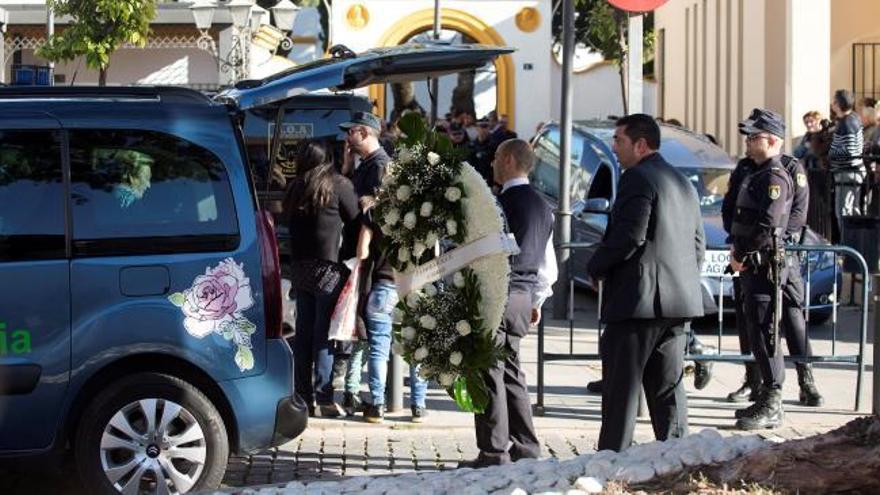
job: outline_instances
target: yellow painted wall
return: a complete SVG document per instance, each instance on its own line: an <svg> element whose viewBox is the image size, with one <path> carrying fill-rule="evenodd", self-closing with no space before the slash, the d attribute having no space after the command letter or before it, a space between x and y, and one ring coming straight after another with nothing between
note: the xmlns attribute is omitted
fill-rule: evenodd
<svg viewBox="0 0 880 495"><path fill-rule="evenodd" d="M880 42L880 0L832 0L831 21L831 90L842 88L852 89L852 43L857 42Z"/></svg>

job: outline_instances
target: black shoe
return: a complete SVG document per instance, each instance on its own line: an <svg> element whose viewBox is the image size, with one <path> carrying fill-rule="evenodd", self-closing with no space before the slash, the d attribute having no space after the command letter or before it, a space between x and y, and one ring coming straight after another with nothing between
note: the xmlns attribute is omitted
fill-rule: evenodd
<svg viewBox="0 0 880 495"><path fill-rule="evenodd" d="M428 411L426 407L422 407L412 406L411 409L411 422L416 423L421 423L425 420L423 419L428 415Z"/></svg>
<svg viewBox="0 0 880 495"><path fill-rule="evenodd" d="M708 385L712 377L713 362L709 361L695 361L694 385L697 390L702 390Z"/></svg>
<svg viewBox="0 0 880 495"><path fill-rule="evenodd" d="M384 404L376 405L371 404L366 406L363 414L366 421L370 423L377 424L384 422L384 415L385 411Z"/></svg>
<svg viewBox="0 0 880 495"><path fill-rule="evenodd" d="M334 402L327 404L318 404L316 409L315 414L320 417L331 418L338 418L343 414L338 404Z"/></svg>
<svg viewBox="0 0 880 495"><path fill-rule="evenodd" d="M812 368L810 364L806 363L796 363L796 368L798 377L799 389L799 402L804 405L812 407L821 407L824 403L824 399L818 391L812 374Z"/></svg>
<svg viewBox="0 0 880 495"><path fill-rule="evenodd" d="M488 455L481 452L474 460L468 461L463 461L459 462L457 468L465 468L478 469L492 466L510 464L511 462L510 456L507 453L494 455Z"/></svg>
<svg viewBox="0 0 880 495"><path fill-rule="evenodd" d="M727 395L727 401L737 403L748 401L754 402L757 398L761 383L760 372L756 364L752 363L745 363L746 368L746 372L743 385L739 389Z"/></svg>
<svg viewBox="0 0 880 495"><path fill-rule="evenodd" d="M363 412L363 406L358 394L353 393L349 392L344 392L342 407L347 417L353 416L358 412Z"/></svg>
<svg viewBox="0 0 880 495"><path fill-rule="evenodd" d="M588 383L586 387L588 392L595 394L602 394L602 380L595 380L597 381L592 381Z"/></svg>
<svg viewBox="0 0 880 495"><path fill-rule="evenodd" d="M768 389L763 393L761 398L756 402L754 409L750 413L739 419L736 423L736 428L748 431L753 430L778 428L782 425L784 417L784 413L782 404L781 393L780 389Z"/></svg>

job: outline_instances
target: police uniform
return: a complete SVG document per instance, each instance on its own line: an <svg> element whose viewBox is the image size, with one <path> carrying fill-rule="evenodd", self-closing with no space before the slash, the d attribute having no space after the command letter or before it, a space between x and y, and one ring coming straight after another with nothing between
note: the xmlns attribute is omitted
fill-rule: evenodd
<svg viewBox="0 0 880 495"><path fill-rule="evenodd" d="M799 268L799 259L795 256L790 256L788 276L783 287L783 311L781 322L790 356L812 356L812 351L806 329L804 314L804 284ZM801 162L789 155L782 155L780 161L792 180L793 192L792 206L784 239L787 245L799 245L806 222L809 200L809 189L806 172ZM743 180L758 167L749 157L739 161L731 176L722 207L722 214L725 231L730 233L735 209L736 197ZM817 407L823 403L823 399L816 389L812 374L811 365L807 363L797 363L797 369L801 404ZM729 402L740 402L748 399L754 401L757 396L761 379L757 364L753 363L746 363L746 375L743 385L727 397ZM733 278L733 285L738 333L741 353L748 354L751 349L743 308L740 282L739 278ZM755 108L751 118L756 118L762 111Z"/></svg>
<svg viewBox="0 0 880 495"><path fill-rule="evenodd" d="M781 393L785 370L782 352L777 348L778 336L773 337L775 289L771 268L774 251L783 240L788 229L796 185L783 165L781 154L755 166L751 174L744 178L738 190L731 226L734 259L746 266L740 274L742 304L748 330L749 343L762 377L763 387L755 404L749 408L738 411L737 427L746 430L780 426L783 416ZM740 132L749 135L767 132L781 138L785 135L784 123L780 115L762 109L740 124ZM784 285L790 270L783 266L778 275Z"/></svg>

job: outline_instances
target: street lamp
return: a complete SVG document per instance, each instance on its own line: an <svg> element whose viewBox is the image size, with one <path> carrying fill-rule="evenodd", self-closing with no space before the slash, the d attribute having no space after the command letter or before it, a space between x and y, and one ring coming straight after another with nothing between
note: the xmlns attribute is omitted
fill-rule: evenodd
<svg viewBox="0 0 880 495"><path fill-rule="evenodd" d="M292 50L294 44L291 35L296 17L300 10L300 7L294 4L289 0L281 0L274 6L270 8L274 21L275 26L281 30L285 34L285 38L280 42L280 48L286 51Z"/></svg>
<svg viewBox="0 0 880 495"><path fill-rule="evenodd" d="M217 5L213 0L196 0L190 7L193 18L200 35L197 45L200 49L210 52L218 62L219 69L223 72L230 72L233 84L247 77L249 71L249 42L251 34L251 11L255 4L255 0L234 0L227 4L233 23L232 45L226 58L221 56L214 39L209 32Z"/></svg>

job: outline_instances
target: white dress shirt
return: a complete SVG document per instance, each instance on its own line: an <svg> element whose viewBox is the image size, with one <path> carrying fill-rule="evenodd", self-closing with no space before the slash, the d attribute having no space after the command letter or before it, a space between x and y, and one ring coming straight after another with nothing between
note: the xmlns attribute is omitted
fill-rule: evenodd
<svg viewBox="0 0 880 495"><path fill-rule="evenodd" d="M558 277L558 269L553 242L553 236L551 235L545 247L545 254L538 268L537 279L537 284L532 296L532 302L533 308L541 308L544 302L553 295L552 285L555 283ZM518 177L509 180L504 183L501 190L502 195L508 188L524 185L530 184L528 177Z"/></svg>

